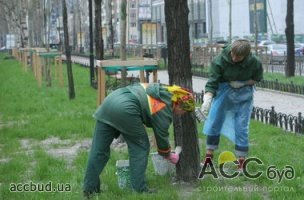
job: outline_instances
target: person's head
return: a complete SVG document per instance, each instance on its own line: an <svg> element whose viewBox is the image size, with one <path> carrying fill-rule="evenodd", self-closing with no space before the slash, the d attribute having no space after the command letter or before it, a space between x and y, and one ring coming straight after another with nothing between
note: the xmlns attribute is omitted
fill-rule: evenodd
<svg viewBox="0 0 304 200"><path fill-rule="evenodd" d="M234 41L231 46L231 57L232 61L236 63L237 62L241 62L246 57L250 54L251 50L251 46L249 41L244 39L241 39Z"/></svg>
<svg viewBox="0 0 304 200"><path fill-rule="evenodd" d="M191 112L195 110L195 103L193 95L190 91L184 88L179 87L179 86L174 85L172 86L168 86L167 88L170 93L172 93L172 98L171 98L173 105L173 111L177 114L182 114L186 112Z"/></svg>

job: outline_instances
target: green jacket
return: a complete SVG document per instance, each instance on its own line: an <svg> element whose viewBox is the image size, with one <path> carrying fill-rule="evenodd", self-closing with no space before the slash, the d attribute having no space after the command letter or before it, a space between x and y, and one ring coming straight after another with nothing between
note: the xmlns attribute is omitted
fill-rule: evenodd
<svg viewBox="0 0 304 200"><path fill-rule="evenodd" d="M168 130L172 121L173 110L171 98L172 94L168 92L166 88L157 83L149 83L146 88L141 84L137 84L116 90L108 96L94 114L94 118L110 125L122 133L131 135L135 137L138 134L143 134L143 123L148 127L153 129L158 148L159 155L168 155L171 151L169 140L169 134ZM153 111L153 102L154 104L154 110L151 114L151 107ZM151 101L147 101L149 97Z"/></svg>
<svg viewBox="0 0 304 200"><path fill-rule="evenodd" d="M225 47L219 56L216 57L212 63L211 67L209 71L209 78L205 87L205 92L210 92L215 95L219 85L219 83L223 82L236 81L245 81L250 80L259 81L263 79L263 69L262 64L257 57L250 53L242 62L237 63L233 63L231 59L231 45Z"/></svg>

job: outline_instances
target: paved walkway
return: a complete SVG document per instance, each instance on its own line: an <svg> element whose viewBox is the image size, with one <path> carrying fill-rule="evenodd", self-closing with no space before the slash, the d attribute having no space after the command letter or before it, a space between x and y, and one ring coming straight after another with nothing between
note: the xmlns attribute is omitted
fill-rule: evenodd
<svg viewBox="0 0 304 200"><path fill-rule="evenodd" d="M297 116L300 111L304 115L304 95L299 95L272 90L265 89L261 88L257 88L255 95L254 102L254 106L259 107L265 109L271 109L272 106L274 106L276 112L280 112L285 114ZM196 92L201 92L205 87L207 80L208 79L204 78L193 76L193 90ZM168 84L168 74L166 70L158 71L158 79L161 83ZM78 63L85 62L81 64L88 65L88 58L73 56L72 59ZM136 77L140 76L138 71L128 71L128 76L132 76ZM74 60L78 58L78 61ZM150 80L151 82L152 78L151 76Z"/></svg>
<svg viewBox="0 0 304 200"><path fill-rule="evenodd" d="M304 116L304 95L298 95L282 92L260 88L257 88L257 90L255 93L254 106L259 107L265 109L271 109L272 106L274 106L276 112L281 112L285 114L289 114L297 116L300 111ZM196 92L200 92L204 89L207 79L199 77L193 76L193 90ZM158 79L161 83L168 84L168 80L169 80L167 71L163 70L158 72ZM133 75L134 76L138 76L138 72L134 72L130 71L132 72L128 72L128 76ZM153 78L151 76L150 80Z"/></svg>

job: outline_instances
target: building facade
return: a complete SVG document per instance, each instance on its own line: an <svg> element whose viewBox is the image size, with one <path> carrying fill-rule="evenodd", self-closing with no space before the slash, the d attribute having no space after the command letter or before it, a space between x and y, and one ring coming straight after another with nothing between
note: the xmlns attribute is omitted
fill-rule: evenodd
<svg viewBox="0 0 304 200"><path fill-rule="evenodd" d="M257 4L257 8L258 15L261 10L265 9L265 17L258 19L258 22L266 24L266 31L259 31L259 34L266 38L271 39L275 35L285 35L286 22L285 21L287 10L287 0L256 0ZM253 11L254 7L254 0L232 0L231 6L232 36L237 37L252 37L254 33L250 30L250 26L253 26L250 16L251 11ZM210 15L212 15L213 27L213 36L216 38L222 38L227 39L229 36L229 4L230 0L211 0L213 1L207 0L206 3L207 22L207 26L210 27L211 26L210 19ZM304 28L302 20L304 17L304 0L294 0L294 22L295 34L299 35L304 34ZM209 11L212 10L212 13Z"/></svg>
<svg viewBox="0 0 304 200"><path fill-rule="evenodd" d="M275 37L285 37L285 29L286 25L285 21L287 9L287 4L286 0L188 0L189 16L189 35L191 44L195 44L206 43L212 32L212 38L215 40L228 40L231 32L232 38L246 38L253 39L255 33L254 29L255 17L257 17L257 23L259 39L271 39ZM132 44L155 45L166 44L166 35L165 12L164 0L129 0L127 3L127 43ZM304 27L302 21L304 17L304 0L294 0L294 23L296 38L300 38L300 40L304 40ZM113 25L115 30L115 42L119 44L120 27L119 23L120 9L119 10L120 0L112 0ZM256 9L253 2L257 3ZM229 24L231 19L231 29Z"/></svg>

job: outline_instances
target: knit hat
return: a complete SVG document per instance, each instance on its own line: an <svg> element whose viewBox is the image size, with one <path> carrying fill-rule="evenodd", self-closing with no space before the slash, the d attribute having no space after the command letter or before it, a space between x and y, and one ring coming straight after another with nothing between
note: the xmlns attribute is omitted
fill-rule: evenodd
<svg viewBox="0 0 304 200"><path fill-rule="evenodd" d="M174 104L181 105L181 108L186 111L191 112L195 110L195 103L193 95L190 91L186 89L176 85L172 85L174 86L168 86L166 87L168 91L172 94L172 98L171 99Z"/></svg>

